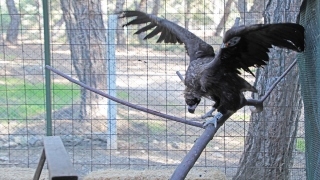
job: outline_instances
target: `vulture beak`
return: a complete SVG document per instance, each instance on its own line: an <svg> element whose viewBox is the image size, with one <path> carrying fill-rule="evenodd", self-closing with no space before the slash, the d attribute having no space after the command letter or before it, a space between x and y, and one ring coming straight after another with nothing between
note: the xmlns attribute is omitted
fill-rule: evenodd
<svg viewBox="0 0 320 180"><path fill-rule="evenodd" d="M196 108L198 105L199 104L195 104L191 106L188 105L188 112L193 114L194 113Z"/></svg>

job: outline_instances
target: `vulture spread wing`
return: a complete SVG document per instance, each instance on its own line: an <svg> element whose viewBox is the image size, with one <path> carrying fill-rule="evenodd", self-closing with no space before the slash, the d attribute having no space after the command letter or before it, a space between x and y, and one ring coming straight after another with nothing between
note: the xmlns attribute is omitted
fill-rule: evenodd
<svg viewBox="0 0 320 180"><path fill-rule="evenodd" d="M193 114L202 97L212 98L215 102L214 108L219 112L212 120L215 125L218 119L223 115L229 112L234 112L245 105L253 105L257 107L262 107L261 102L251 101L247 101L242 92L247 91L256 92L256 89L245 80L239 76L240 72L240 68L254 75L249 68L252 67L260 67L270 60L268 54L270 48L273 46L290 49L299 52L304 51L304 29L301 25L292 23L266 24L258 24L246 26L235 26L226 32L219 52L215 55L212 47L189 31L182 27L170 21L152 15L137 11L124 11L122 17L137 17L124 25L149 23L146 26L138 30L136 34L150 30L152 31L146 35L145 39L151 38L160 33L160 36L157 42L174 43L184 43L191 61L186 73L184 96L189 112Z"/></svg>
<svg viewBox="0 0 320 180"><path fill-rule="evenodd" d="M231 72L239 73L238 69L242 69L252 74L253 74L248 67L260 67L265 64L269 59L268 53L270 48L273 46L290 49L299 52L304 51L304 29L301 25L292 23L280 23L278 24L258 24L247 26L242 26L234 27L226 32L221 49L217 55L219 62L211 62L207 69L213 70L218 64L223 66Z"/></svg>
<svg viewBox="0 0 320 180"><path fill-rule="evenodd" d="M190 61L196 60L198 58L206 56L214 56L214 51L211 45L208 44L186 29L172 22L162 18L160 18L154 15L148 14L138 11L123 11L121 17L137 17L122 26L127 26L133 24L137 24L150 23L136 32L135 33L136 35L149 30L153 30L149 33L148 33L144 39L149 39L160 33L160 37L158 38L157 42L174 43L184 43L188 54L190 58Z"/></svg>

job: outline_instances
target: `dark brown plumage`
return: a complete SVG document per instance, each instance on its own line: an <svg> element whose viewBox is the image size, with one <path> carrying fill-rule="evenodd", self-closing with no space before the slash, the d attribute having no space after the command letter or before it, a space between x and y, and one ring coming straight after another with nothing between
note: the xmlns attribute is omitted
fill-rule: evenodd
<svg viewBox="0 0 320 180"><path fill-rule="evenodd" d="M240 74L239 68L253 74L248 67L260 67L266 64L269 59L268 53L271 46L276 46L289 49L300 52L304 50L304 29L301 25L292 23L266 24L259 24L233 27L225 33L221 47L217 55L211 46L184 28L170 21L152 15L137 11L124 11L121 17L137 17L123 26L134 24L150 23L137 31L136 34L153 29L144 39L151 38L160 33L160 35L157 42L174 43L184 43L188 54L190 58L190 64L187 70L184 83L185 85L184 97L190 113L194 112L202 97L206 97L215 101L214 107L221 113L224 114L230 111L234 112L248 103L244 97L243 92L248 91L256 92L257 90L246 81L238 75Z"/></svg>

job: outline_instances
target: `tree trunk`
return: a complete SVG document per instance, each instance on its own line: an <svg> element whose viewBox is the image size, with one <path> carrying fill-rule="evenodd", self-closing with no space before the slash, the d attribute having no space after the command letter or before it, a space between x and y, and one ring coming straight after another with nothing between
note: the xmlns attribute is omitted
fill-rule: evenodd
<svg viewBox="0 0 320 180"><path fill-rule="evenodd" d="M191 7L191 0L185 0L185 28L188 29L189 29L189 23L191 19L190 15Z"/></svg>
<svg viewBox="0 0 320 180"><path fill-rule="evenodd" d="M255 12L260 12L264 11L264 3L261 2L261 0L254 0L253 3L253 5L247 9L248 3L247 1L239 2L237 4L237 8L240 13L240 17L242 21L244 21L245 26L246 25L260 23L259 20L261 18L261 14Z"/></svg>
<svg viewBox="0 0 320 180"><path fill-rule="evenodd" d="M240 160L240 165L233 179L236 180L277 179L275 180L290 179L289 169L292 165L292 154L294 147L298 121L300 117L302 104L301 97L299 92L298 71L296 67L288 74L276 88L268 99L264 103L265 107L263 112L256 114L252 114L248 133L245 144L245 149ZM279 75L280 76L296 57L294 52L287 52L287 50L277 48L270 53L270 60L266 68L257 70L255 86L261 94L254 96L255 100L261 98L266 92ZM287 0L285 4L284 1L273 0L269 0L264 13L265 23L290 22L295 22L296 16L299 12L300 0Z"/></svg>
<svg viewBox="0 0 320 180"><path fill-rule="evenodd" d="M233 1L234 0L227 0L226 5L225 3L225 8L224 15L221 19L219 23L216 28L215 35L216 36L220 36L220 35L223 30L225 26L225 22L226 22L230 15L230 11L231 5Z"/></svg>
<svg viewBox="0 0 320 180"><path fill-rule="evenodd" d="M152 14L157 15L158 15L160 4L160 0L154 0L153 9L152 10Z"/></svg>
<svg viewBox="0 0 320 180"><path fill-rule="evenodd" d="M135 1L136 10L143 11L143 12L147 12L146 1L147 0L140 0L140 1L139 5L138 2ZM147 35L145 34L147 33L143 32L139 34L138 35L139 44L146 44L147 42L142 39ZM144 25L142 24L138 24L138 29L141 29Z"/></svg>
<svg viewBox="0 0 320 180"><path fill-rule="evenodd" d="M18 35L20 22L20 14L19 14L14 2L14 0L6 0L6 3L10 17L11 20L8 28L7 31L6 41L12 44L16 44L17 42Z"/></svg>
<svg viewBox="0 0 320 180"><path fill-rule="evenodd" d="M123 22L123 18L118 18L117 25L117 29L116 33L117 43L119 45L125 45L126 43L124 35L124 30L122 26L124 24ZM125 0L117 0L116 3L115 13L119 13L119 12L123 11L123 7L125 2Z"/></svg>
<svg viewBox="0 0 320 180"><path fill-rule="evenodd" d="M102 90L106 90L106 50L105 46L106 40L105 29L102 17L100 0L92 0L88 1L84 0L60 0L63 12L63 16L66 23L66 27L71 53L71 58L78 77L80 81L94 88ZM80 119L102 116L104 114L99 109L99 105L104 99L98 95L82 88L81 92Z"/></svg>
<svg viewBox="0 0 320 180"><path fill-rule="evenodd" d="M243 1L227 0L225 7L224 15L221 19L216 29L215 36L219 36L224 29L225 25L225 23L228 19L231 13L230 9L232 5L233 1L235 3L240 14L240 21L244 22L245 25L251 24L255 24L256 23L255 21L261 17L255 17L257 13L253 13L261 10L262 12L264 9L264 4L260 1L262 0L254 0L253 6L251 7L249 12L248 13L247 6L247 1Z"/></svg>

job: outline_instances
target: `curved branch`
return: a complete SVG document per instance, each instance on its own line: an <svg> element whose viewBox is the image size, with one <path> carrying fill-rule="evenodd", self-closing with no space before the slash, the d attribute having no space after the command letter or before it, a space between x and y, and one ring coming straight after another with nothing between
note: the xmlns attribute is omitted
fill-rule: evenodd
<svg viewBox="0 0 320 180"><path fill-rule="evenodd" d="M203 124L180 118L166 114L156 111L140 106L133 104L128 102L109 95L97 89L91 87L77 80L76 80L69 76L48 65L46 65L46 68L53 72L82 87L86 89L96 93L111 100L116 102L127 106L141 111L155 115L161 117L178 122L187 124L193 126L203 128Z"/></svg>

